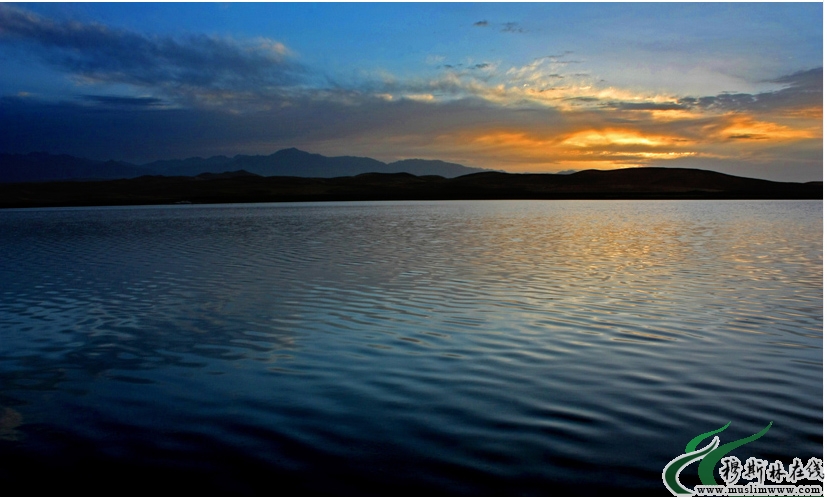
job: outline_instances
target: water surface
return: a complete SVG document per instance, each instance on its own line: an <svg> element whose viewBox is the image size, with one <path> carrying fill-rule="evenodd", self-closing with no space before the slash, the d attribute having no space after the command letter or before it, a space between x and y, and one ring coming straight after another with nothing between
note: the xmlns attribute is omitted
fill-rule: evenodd
<svg viewBox="0 0 827 497"><path fill-rule="evenodd" d="M130 485L181 484L181 488L270 495L286 486L338 495L388 495L405 489L456 495L547 495L568 491L597 495L616 488L666 495L660 471L696 435L732 422L723 442L751 435L773 421L769 434L732 454L777 459L822 457L822 205L821 201L471 201L467 202L389 202L5 210L0 219L0 480L33 486L71 482L92 489L106 473L126 478Z"/></svg>

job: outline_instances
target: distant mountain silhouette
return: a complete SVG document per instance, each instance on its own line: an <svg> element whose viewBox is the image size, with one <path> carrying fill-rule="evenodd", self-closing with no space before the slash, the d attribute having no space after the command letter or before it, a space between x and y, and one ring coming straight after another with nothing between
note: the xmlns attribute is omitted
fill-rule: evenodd
<svg viewBox="0 0 827 497"><path fill-rule="evenodd" d="M136 177L148 173L143 169L130 163L111 161L104 162L80 158L68 155L54 155L43 153L31 153L26 155L18 154L0 154L0 183L82 180L100 180Z"/></svg>
<svg viewBox="0 0 827 497"><path fill-rule="evenodd" d="M246 171L226 173L204 173L194 177L143 176L135 179L90 182L53 182L14 184L0 184L0 207L111 205L309 201L510 199L823 199L823 182L786 183L738 177L706 170L671 168L638 168L606 171L588 170L566 175L552 174L511 174L495 172L478 173L452 178L430 175L416 176L409 173L367 173L354 176L329 178L285 177L261 177Z"/></svg>
<svg viewBox="0 0 827 497"><path fill-rule="evenodd" d="M238 155L233 160L233 166L263 176L329 177L351 176L371 172L387 172L387 164L371 158L343 156L339 157L328 157L299 150L295 148L281 150L269 156L250 156Z"/></svg>
<svg viewBox="0 0 827 497"><path fill-rule="evenodd" d="M203 173L221 173L243 170L261 176L286 176L328 178L359 175L365 173L386 173L405 172L417 175L437 175L450 178L487 170L436 160L408 159L388 164L371 158L346 156L328 157L290 148L278 151L268 156L238 155L234 157L218 156L205 159L198 157L179 160L163 160L140 165L112 161L104 162L63 155L53 155L41 153L19 154L0 154L0 183L34 182L72 180L94 180L132 178L147 175L176 176L196 176Z"/></svg>
<svg viewBox="0 0 827 497"><path fill-rule="evenodd" d="M404 172L419 176L433 175L440 176L447 178L452 178L473 173L486 171L478 168L471 168L458 164L445 162L438 160L407 159L388 164L388 168L387 172L392 173Z"/></svg>

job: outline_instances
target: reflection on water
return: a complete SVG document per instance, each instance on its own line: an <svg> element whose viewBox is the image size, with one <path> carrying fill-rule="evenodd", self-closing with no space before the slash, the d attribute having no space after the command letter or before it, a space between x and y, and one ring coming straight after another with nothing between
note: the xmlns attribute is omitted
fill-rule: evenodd
<svg viewBox="0 0 827 497"><path fill-rule="evenodd" d="M15 210L0 211L0 448L7 480L47 468L87 481L96 468L141 475L141 481L171 475L234 493L253 493L274 476L306 490L379 495L415 488L433 493L546 495L575 485L583 495L621 487L662 494L661 470L696 435L732 421L730 439L751 435L773 420L773 430L749 446L749 456L787 460L820 456L822 438L822 202L586 202L490 201L486 202L397 202Z"/></svg>

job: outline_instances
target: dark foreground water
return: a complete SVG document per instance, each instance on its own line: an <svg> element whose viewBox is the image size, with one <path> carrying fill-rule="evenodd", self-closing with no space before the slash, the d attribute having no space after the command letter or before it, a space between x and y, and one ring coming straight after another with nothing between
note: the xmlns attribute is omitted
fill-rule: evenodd
<svg viewBox="0 0 827 497"><path fill-rule="evenodd" d="M114 495L133 488L292 496L315 490L337 495L396 495L404 491L460 495L604 495L613 489L667 496L660 473L694 436L732 422L721 443L752 435L772 421L769 433L732 454L785 462L822 456L822 202L756 201L489 201L485 202L387 202L14 210L0 211L0 482L32 488L76 488ZM681 481L691 482L694 468Z"/></svg>

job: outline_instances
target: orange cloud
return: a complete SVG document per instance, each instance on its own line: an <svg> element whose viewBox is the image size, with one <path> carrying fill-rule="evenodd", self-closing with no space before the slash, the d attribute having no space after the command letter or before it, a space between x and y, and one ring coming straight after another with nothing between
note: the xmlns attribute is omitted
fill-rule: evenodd
<svg viewBox="0 0 827 497"><path fill-rule="evenodd" d="M471 139L475 144L486 147L502 147L528 149L544 148L557 146L559 139L543 138L530 135L524 132L512 131L494 131L492 132L485 132L476 136Z"/></svg>
<svg viewBox="0 0 827 497"><path fill-rule="evenodd" d="M646 134L638 131L622 129L604 129L602 130L586 130L577 132L570 135L561 143L564 145L585 148L603 147L616 145L617 146L635 146L658 147L674 145L677 141L673 138L667 136Z"/></svg>
<svg viewBox="0 0 827 497"><path fill-rule="evenodd" d="M669 110L652 110L648 112L651 118L657 121L662 121L669 122L681 120L696 119L702 116L697 112L686 110L671 109Z"/></svg>
<svg viewBox="0 0 827 497"><path fill-rule="evenodd" d="M805 129L797 129L767 121L759 121L747 116L736 116L729 120L728 125L719 131L718 136L723 139L730 140L765 140L777 142L780 141L799 140L817 137L811 130Z"/></svg>
<svg viewBox="0 0 827 497"><path fill-rule="evenodd" d="M814 106L810 107L797 108L789 109L785 109L779 112L781 116L790 118L813 119L821 120L823 117L823 108L820 106Z"/></svg>
<svg viewBox="0 0 827 497"><path fill-rule="evenodd" d="M669 160L697 155L696 151L686 149L691 142L685 138L658 134L647 134L642 131L612 128L608 129L590 129L558 134L552 132L540 133L506 129L466 131L461 133L441 135L436 141L443 150L463 154L471 153L484 155L489 163L495 163L497 168L519 171L552 171L572 168L581 169L585 168L606 169L644 165L653 160Z"/></svg>

